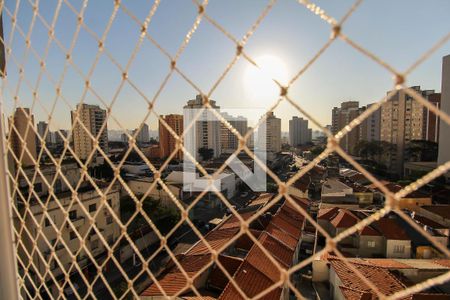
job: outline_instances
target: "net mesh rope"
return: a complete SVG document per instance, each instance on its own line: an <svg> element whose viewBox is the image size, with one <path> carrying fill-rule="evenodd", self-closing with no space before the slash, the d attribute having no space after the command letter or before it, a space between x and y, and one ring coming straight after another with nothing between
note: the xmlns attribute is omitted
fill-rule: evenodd
<svg viewBox="0 0 450 300"><path fill-rule="evenodd" d="M62 160L54 158L45 143L49 131L48 127L43 137L39 135L30 113L26 130L37 134L41 148L34 163L39 166L43 155L47 156L56 167L56 174L53 180L48 180L41 169L37 166L31 180L26 174L21 162L24 156L32 156L13 122L9 124L9 139L14 131L23 145L20 155L14 152L9 141L6 142L8 155L17 165L16 172L5 171L11 183L11 205L18 222L13 228L16 239L16 251L24 251L27 259L17 255L18 264L24 270L18 274L18 284L21 295L40 299L40 295L34 291L46 290L48 294L53 295L45 283L51 278L59 291L57 299L67 299L63 289L70 286L78 298L94 297L94 283L98 280L102 281L113 298L140 297L134 283L141 275L147 275L160 290L162 295L170 297L160 285L156 275L151 271L150 263L160 251L164 250L186 278L186 286L198 296L202 295L193 283L194 279L213 264L217 265L242 297L248 298L218 258L218 254L246 233L278 269L280 276L279 280L269 288L260 291L254 298L262 298L280 286L287 286L298 298L303 299L302 293L291 280L293 274L324 254L332 251L380 298L398 299L450 280L450 271L390 295L385 295L353 265L349 263L337 247L338 243L368 225L391 212L395 213L419 232L446 257L450 259L450 251L410 218L398 205L402 198L450 170L450 162L446 162L424 176L395 193L391 192L376 178L341 148L339 141L391 98L397 90L404 89L408 95L448 124L450 120L449 115L441 111L414 90L404 85L408 76L450 38L450 32L446 35L403 72L397 70L374 53L358 44L345 34L345 24L347 20L363 1L357 0L340 20L335 19L320 7L308 0L297 1L301 9L306 9L329 25L330 37L314 56L284 86L278 82L280 94L268 111L273 111L283 102L287 102L326 134L328 142L325 150L284 183L247 147L247 140L267 116L263 117L255 127L243 136L219 113L212 109L213 114L239 139L239 146L234 155L244 151L278 184L278 193L269 203L245 221L220 190L213 192L240 222L240 231L218 250L212 247L189 218L189 213L208 191L203 191L186 207L182 206L160 175L180 150L195 162L195 155L187 151L182 142L185 134L201 116L199 112L180 137L156 111L159 96L172 76L178 74L203 97L203 110L212 108L209 100L238 60L245 60L258 67L255 61L246 51L246 45L261 23L277 3L270 0L242 38L234 36L216 20L208 14L208 1L193 1L192 5L197 8L197 16L174 55L170 54L148 31L153 17L158 11L160 1L156 0L149 6L146 18L142 21L129 9L124 1L114 0L114 8L101 35L92 30L84 21L84 15L88 7L88 0L84 0L80 10L76 9L70 0L58 0L52 20L48 22L41 14L38 0L16 0L15 5L6 6L1 2L4 18L6 59L7 64L17 68L19 76L16 86L9 83L7 75L2 81L3 101L13 101L14 108L22 106L18 91L25 88L33 94L31 112L38 107L45 111L49 125L57 105L61 103L75 113L73 122L84 129L95 146L85 162L81 161L70 146L70 137L57 133L64 142L62 156L71 154L81 167L81 178L74 188L63 174ZM366 110L335 135L304 109L289 93L289 89L327 50L337 38L343 41L386 70L393 76L393 91ZM384 194L386 199L384 207L332 238L287 192L290 186L332 153L337 153L367 178ZM177 141L176 148L159 168L155 167L136 144L138 131L130 135L126 130L129 146L122 160L115 165L99 145L99 136L93 136L80 119L80 110L73 107L64 93L62 87L69 69L74 70L84 80L83 93L80 103L84 103L87 93L91 94L106 108L108 121L113 121L125 130L118 119L111 112L122 89L126 83L146 101L148 108L142 124L151 117L157 117L159 121ZM249 225L283 198L295 208L326 238L326 246L315 254L286 269L277 261L251 232ZM207 22L236 46L236 53L209 90L202 90L177 64L202 22ZM137 55L146 40L155 46L167 60L169 70L154 95L148 95L127 75L131 64L137 60ZM188 224L196 235L206 246L211 254L209 262L193 277L185 271L168 244L168 238L183 224ZM181 212L181 218L168 234L163 235L143 208L142 202L158 185L164 190ZM119 11L129 17L135 24L140 35L126 64L122 65L114 56L114 50L106 46L108 35ZM131 151L136 152L154 174L155 179L150 188L141 196L135 195L119 172ZM91 84L93 74L102 56L107 57L116 68L121 80L111 99L104 99ZM160 239L159 248L149 257L144 257L126 229L137 215L141 215ZM98 44L97 55L86 73L72 60L72 53L82 30L88 33ZM136 204L136 210L127 222L123 223L107 200L107 194L116 189L118 182ZM53 243L42 232L45 218L36 219L29 203L31 197L35 198L57 236L57 243L67 250L71 259L70 268L63 267ZM76 30L68 47L55 36L55 28L62 6L67 6L77 19ZM100 187L88 172L88 165L97 152L114 170L114 179L105 187ZM114 254L123 238L128 242L142 265L140 272L130 277ZM96 218L106 209L120 228L120 235L113 244L109 243L96 226ZM102 200L92 215L82 203L78 191L83 181L89 181ZM114 292L102 270L111 260L128 284L120 296ZM64 54L63 71L57 79L45 69L51 45L55 45ZM106 249L107 257L103 262L97 263L85 241L90 230L95 231ZM38 21L49 31L45 51L41 55L33 46L30 39L34 26ZM90 225L85 234L81 235L69 216L69 212L75 205L81 209ZM40 84L44 77L52 84L57 94L50 107L42 103L39 94ZM58 177L67 184L72 196L67 208L59 201L54 187ZM87 279L76 258L82 252L88 256L98 271L93 279ZM17 21L21 3L26 2L33 8L29 28L22 28ZM73 231L80 243L79 250L74 253L60 233L66 227ZM24 235L41 238L51 250L50 254L44 254L35 239L30 251L19 237ZM36 83L28 80L25 62L29 59L34 59L40 66ZM48 211L50 203L55 204L65 215L64 223L59 227L52 219ZM80 295L70 278L73 272L78 272L87 288L86 295ZM43 184L48 187L48 197L40 197L33 187L37 177L42 178ZM198 169L212 185L214 176L226 170L225 163L211 175L196 161ZM16 57L13 41L19 37L26 47L23 57ZM56 279L51 270L50 261L56 261L63 274L63 279ZM35 264L35 255L45 264L45 273L33 272L38 280L30 275L31 270L40 270ZM19 186L19 178L24 178L30 188L27 195ZM38 231L34 234L26 225L25 217L30 219ZM15 199L20 199L25 207L19 209ZM6 91L13 97L5 97ZM105 121L100 132L107 126Z"/></svg>

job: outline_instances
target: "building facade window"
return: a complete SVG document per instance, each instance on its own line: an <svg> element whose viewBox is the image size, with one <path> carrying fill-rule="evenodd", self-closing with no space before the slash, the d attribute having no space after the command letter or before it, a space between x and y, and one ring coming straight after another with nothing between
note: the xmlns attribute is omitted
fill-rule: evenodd
<svg viewBox="0 0 450 300"><path fill-rule="evenodd" d="M72 240L76 238L76 235L74 231L70 231L70 240Z"/></svg>
<svg viewBox="0 0 450 300"><path fill-rule="evenodd" d="M404 253L405 249L405 246L403 245L395 245L394 247L394 251L392 252L397 253Z"/></svg>
<svg viewBox="0 0 450 300"><path fill-rule="evenodd" d="M77 211L75 210L73 210L69 212L69 218L70 220L74 220L77 219Z"/></svg>
<svg viewBox="0 0 450 300"><path fill-rule="evenodd" d="M374 248L376 245L375 241L368 241L368 247L370 248Z"/></svg>
<svg viewBox="0 0 450 300"><path fill-rule="evenodd" d="M96 204L94 203L95 204L90 204L89 207L89 212L95 212L96 210Z"/></svg>

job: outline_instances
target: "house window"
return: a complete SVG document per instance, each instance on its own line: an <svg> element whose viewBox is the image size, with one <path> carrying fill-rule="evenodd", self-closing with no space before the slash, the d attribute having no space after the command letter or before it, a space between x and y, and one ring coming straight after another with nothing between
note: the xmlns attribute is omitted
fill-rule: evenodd
<svg viewBox="0 0 450 300"><path fill-rule="evenodd" d="M44 223L45 227L51 226L50 225L50 221L46 216L45 219Z"/></svg>
<svg viewBox="0 0 450 300"><path fill-rule="evenodd" d="M370 248L374 248L376 244L375 241L368 241L368 247Z"/></svg>
<svg viewBox="0 0 450 300"><path fill-rule="evenodd" d="M70 231L70 240L72 240L76 238L76 235L74 231Z"/></svg>
<svg viewBox="0 0 450 300"><path fill-rule="evenodd" d="M108 225L112 223L113 221L113 219L111 215L110 215L106 217L106 224L108 224Z"/></svg>
<svg viewBox="0 0 450 300"><path fill-rule="evenodd" d="M394 247L394 251L392 252L397 253L404 253L405 249L405 246L403 245L395 245Z"/></svg>
<svg viewBox="0 0 450 300"><path fill-rule="evenodd" d="M36 183L35 182L34 187L35 192L40 193L38 192L42 192L42 183Z"/></svg>
<svg viewBox="0 0 450 300"><path fill-rule="evenodd" d="M108 203L111 208L113 208L112 204L112 200L110 199L106 201L108 202Z"/></svg>
<svg viewBox="0 0 450 300"><path fill-rule="evenodd" d="M95 204L90 204L89 207L89 212L93 212L96 211L96 204L94 203Z"/></svg>
<svg viewBox="0 0 450 300"><path fill-rule="evenodd" d="M77 211L75 210L73 210L69 212L69 218L70 220L74 220L77 219Z"/></svg>

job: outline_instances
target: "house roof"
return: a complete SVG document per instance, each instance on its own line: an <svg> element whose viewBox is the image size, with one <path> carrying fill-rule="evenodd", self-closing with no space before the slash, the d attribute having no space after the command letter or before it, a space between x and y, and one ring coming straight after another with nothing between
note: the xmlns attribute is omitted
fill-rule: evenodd
<svg viewBox="0 0 450 300"><path fill-rule="evenodd" d="M374 223L374 225L381 233L384 236L388 239L395 240L410 240L410 238L407 234L403 229L403 228L398 225L396 221L387 217L384 217Z"/></svg>
<svg viewBox="0 0 450 300"><path fill-rule="evenodd" d="M234 278L235 282L246 296L245 298L240 294L233 284L228 284L218 299L224 300L227 299L231 300L242 299L251 298L255 296L264 290L268 289L273 285L273 281L263 273L247 261L242 264ZM258 299L269 300L279 300L281 295L281 288L278 287L272 290L268 294Z"/></svg>
<svg viewBox="0 0 450 300"><path fill-rule="evenodd" d="M220 267L216 265L209 275L209 284L221 290L225 288L229 281L228 277L225 274ZM218 259L220 263L228 273L229 276L233 277L235 273L243 261L243 259L231 256L219 255Z"/></svg>
<svg viewBox="0 0 450 300"><path fill-rule="evenodd" d="M450 205L433 205L429 206L422 206L422 208L433 213L442 217L445 219L450 219Z"/></svg>
<svg viewBox="0 0 450 300"><path fill-rule="evenodd" d="M189 289L187 285L187 281L185 276L177 266L172 262L165 275L158 279L158 283L164 291L166 295L171 296L178 294ZM205 265L210 262L210 255L193 255L189 256L184 256L178 259L181 266L187 274L189 278L194 278ZM165 295L160 289L157 284L153 283L145 290L141 294L141 296L150 296Z"/></svg>
<svg viewBox="0 0 450 300"><path fill-rule="evenodd" d="M340 210L336 216L332 219L331 224L336 228L348 228L354 226L357 222L358 224L359 219L346 209L340 209Z"/></svg>
<svg viewBox="0 0 450 300"><path fill-rule="evenodd" d="M355 263L349 261L346 263L352 264L360 273L364 274L365 278L371 282L377 287L379 291L385 295L391 295L406 288L399 280L386 269L368 265ZM330 262L333 269L341 281L343 286L349 289L372 293L372 289L342 261L338 259L331 259Z"/></svg>
<svg viewBox="0 0 450 300"><path fill-rule="evenodd" d="M319 211L317 218L320 219L326 220L330 220L338 213L339 209L338 207L333 207L329 208L321 208Z"/></svg>
<svg viewBox="0 0 450 300"><path fill-rule="evenodd" d="M360 230L359 233L360 235L371 236L380 236L381 234L370 226L366 226Z"/></svg>
<svg viewBox="0 0 450 300"><path fill-rule="evenodd" d="M422 224L435 229L447 229L448 227L437 222L426 217L416 214L415 214L413 218L415 220Z"/></svg>
<svg viewBox="0 0 450 300"><path fill-rule="evenodd" d="M311 179L309 175L304 175L301 177L292 184L292 186L304 192L306 192L308 189L311 182Z"/></svg>

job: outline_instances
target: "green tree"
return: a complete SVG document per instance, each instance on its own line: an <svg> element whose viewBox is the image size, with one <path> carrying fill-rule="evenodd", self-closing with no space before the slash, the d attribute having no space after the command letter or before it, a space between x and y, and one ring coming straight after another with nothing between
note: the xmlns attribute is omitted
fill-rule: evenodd
<svg viewBox="0 0 450 300"><path fill-rule="evenodd" d="M437 161L438 151L438 144L434 142L425 140L412 140L406 145L405 152L406 160L411 161L425 161L423 162Z"/></svg>

